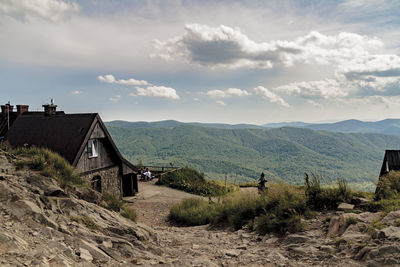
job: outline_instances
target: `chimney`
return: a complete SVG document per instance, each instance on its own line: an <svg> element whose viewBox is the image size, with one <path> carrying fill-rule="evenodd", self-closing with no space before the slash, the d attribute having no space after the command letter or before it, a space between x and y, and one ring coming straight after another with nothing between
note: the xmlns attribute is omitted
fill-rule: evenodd
<svg viewBox="0 0 400 267"><path fill-rule="evenodd" d="M17 114L20 115L24 113L29 111L29 105L18 105L16 106L17 108Z"/></svg>
<svg viewBox="0 0 400 267"><path fill-rule="evenodd" d="M10 105L10 102L6 103L8 104L2 105L1 106L1 111L2 115L7 115L9 113L13 112L13 105Z"/></svg>
<svg viewBox="0 0 400 267"><path fill-rule="evenodd" d="M56 115L56 111L57 105L56 106L53 102L53 99L51 99L51 103L46 105L42 105L43 108L44 106L44 110L45 116L49 116Z"/></svg>

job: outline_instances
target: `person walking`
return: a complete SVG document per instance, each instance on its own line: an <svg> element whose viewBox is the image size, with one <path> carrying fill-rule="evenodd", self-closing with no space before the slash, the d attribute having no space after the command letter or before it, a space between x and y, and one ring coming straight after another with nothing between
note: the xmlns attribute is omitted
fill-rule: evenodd
<svg viewBox="0 0 400 267"><path fill-rule="evenodd" d="M258 186L259 191L263 191L261 192L265 191L266 187L265 185L267 181L265 177L265 175L262 171L260 178L259 179L259 188Z"/></svg>

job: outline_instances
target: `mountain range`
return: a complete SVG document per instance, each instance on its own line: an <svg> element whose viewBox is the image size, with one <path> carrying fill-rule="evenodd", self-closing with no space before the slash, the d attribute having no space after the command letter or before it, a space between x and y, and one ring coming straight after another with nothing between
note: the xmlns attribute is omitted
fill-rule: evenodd
<svg viewBox="0 0 400 267"><path fill-rule="evenodd" d="M231 126L223 124L214 124L210 127L194 125L172 121L153 123L132 123L120 121L106 123L113 138L123 155L134 163L183 166L187 165L205 173L209 179L223 179L227 178L232 181L250 181L258 178L261 172L265 172L269 180L277 181L281 180L294 184L303 184L304 172L321 174L328 181L333 181L338 178L344 178L357 188L367 190L373 190L375 181L378 177L385 149L400 149L400 137L373 133L348 133L332 132L301 128L288 127L278 128L233 128L238 126Z"/></svg>
<svg viewBox="0 0 400 267"><path fill-rule="evenodd" d="M181 122L173 120L169 120L153 122L146 122L142 121L136 122L128 122L119 120L108 122L107 125L115 127L132 128L171 128L183 125L199 126L201 127L221 129L254 129L275 128L288 127L305 128L315 130L320 130L332 132L353 133L376 133L400 136L400 119L387 119L373 122L352 119L331 123L320 123L292 122L288 122L268 123L263 125L245 124L234 124L212 123L186 122Z"/></svg>

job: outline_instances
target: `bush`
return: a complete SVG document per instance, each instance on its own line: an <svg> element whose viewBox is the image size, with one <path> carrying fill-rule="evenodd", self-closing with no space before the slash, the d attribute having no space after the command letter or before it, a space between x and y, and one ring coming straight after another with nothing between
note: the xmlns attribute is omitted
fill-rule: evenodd
<svg viewBox="0 0 400 267"><path fill-rule="evenodd" d="M235 186L228 184L225 186L222 182L214 181L210 181L205 179L204 174L200 173L193 169L186 167L178 171L165 174L156 184L164 185L190 193L205 196L221 196L233 191L237 190Z"/></svg>
<svg viewBox="0 0 400 267"><path fill-rule="evenodd" d="M323 181L323 177L317 174L311 174L311 180L307 172L305 175L305 185L306 187L305 192L307 199L307 205L316 210L331 209L336 209L339 202L351 202L352 198L352 194L348 187L347 182L343 179L338 179L334 185L328 186L321 186L321 181Z"/></svg>
<svg viewBox="0 0 400 267"><path fill-rule="evenodd" d="M398 171L390 171L389 173L380 177L378 182L377 185L375 193L375 200L388 199L398 198L400 195L399 196L400 190L400 172Z"/></svg>
<svg viewBox="0 0 400 267"><path fill-rule="evenodd" d="M49 177L55 178L63 189L68 186L81 186L85 185L84 180L78 175L73 167L62 157L58 154L44 148L19 148L11 151L12 153L25 158L17 162L17 167L27 166L31 169L39 171L43 175Z"/></svg>
<svg viewBox="0 0 400 267"><path fill-rule="evenodd" d="M131 221L136 222L137 220L137 215L136 211L132 208L129 207L125 205L124 204L121 208L122 212L121 210L121 215L126 218L130 219Z"/></svg>
<svg viewBox="0 0 400 267"><path fill-rule="evenodd" d="M273 232L280 233L293 232L302 229L301 218L308 210L304 193L293 186L283 184L271 185L268 193L261 196L257 194L241 193L232 194L224 197L220 203L210 203L204 200L196 199L186 200L173 206L170 212L170 219L178 223L186 225L198 225L210 223L214 225L225 225L237 230L248 224L251 230L255 230L261 233Z"/></svg>

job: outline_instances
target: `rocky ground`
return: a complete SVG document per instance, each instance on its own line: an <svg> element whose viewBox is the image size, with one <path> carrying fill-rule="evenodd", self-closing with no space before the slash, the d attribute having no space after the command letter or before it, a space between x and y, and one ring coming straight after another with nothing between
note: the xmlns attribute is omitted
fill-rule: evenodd
<svg viewBox="0 0 400 267"><path fill-rule="evenodd" d="M28 170L16 170L13 157L0 152L0 266L129 266L134 265L151 266L383 266L398 266L400 262L400 211L391 212L385 216L381 214L365 212L359 214L340 211L333 213L319 214L313 219L304 222L307 229L303 232L282 237L271 235L262 236L242 230L234 232L224 229L211 229L207 226L191 227L173 227L165 220L170 206L174 203L192 195L169 189L158 187L149 183L141 185L141 193L134 198L127 199L136 207L139 215L139 223L134 223L116 213L100 207L101 198L93 191L86 189L78 189L71 192L65 192L51 179ZM370 224L380 220L381 231L373 228Z"/></svg>

